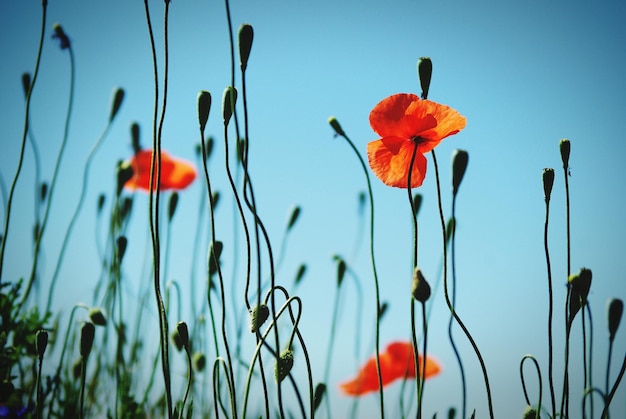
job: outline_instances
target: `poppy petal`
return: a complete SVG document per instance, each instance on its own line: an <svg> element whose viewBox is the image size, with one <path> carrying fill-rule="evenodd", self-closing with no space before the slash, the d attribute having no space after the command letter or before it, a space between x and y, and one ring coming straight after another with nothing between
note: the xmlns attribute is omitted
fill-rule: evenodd
<svg viewBox="0 0 626 419"><path fill-rule="evenodd" d="M381 379L383 387L399 379L410 378L415 378L416 374L412 344L409 342L394 342L387 346L386 351L379 354L381 374ZM356 377L349 381L340 384L340 388L344 394L352 396L358 396L373 392L379 389L375 357L371 357L359 371ZM426 371L425 378L429 378L438 374L441 370L440 365L433 359L427 356L426 363ZM422 357L419 355L418 363L422 364Z"/></svg>
<svg viewBox="0 0 626 419"><path fill-rule="evenodd" d="M407 188L409 167L414 150L415 144L413 141L404 139L397 137L390 136L371 142L367 146L367 153L370 167L376 176L386 185L401 188ZM425 156L421 154L418 150L415 156L411 176L411 188L420 187L426 174L427 162Z"/></svg>
<svg viewBox="0 0 626 419"><path fill-rule="evenodd" d="M169 190L180 190L185 188L191 184L196 176L196 170L192 164L184 160L171 157L166 151L161 151L161 179L160 188L162 191ZM123 185L130 190L137 190L150 191L150 171L152 159L152 150L141 150L134 155L130 163L133 169L133 176ZM156 169L154 175L154 181L156 186Z"/></svg>
<svg viewBox="0 0 626 419"><path fill-rule="evenodd" d="M411 139L418 136L422 132L435 128L438 120L428 113L429 108L422 105L422 100L417 96L413 94L406 94L402 93L387 97L377 104L371 112L369 118L372 129L381 137L396 136L406 139Z"/></svg>
<svg viewBox="0 0 626 419"><path fill-rule="evenodd" d="M439 104L428 100L422 100L420 104L424 111L436 119L436 126L423 131L418 134L420 138L418 151L425 154L430 151L438 145L441 141L449 136L456 134L466 126L466 118L462 116L459 112L446 105Z"/></svg>

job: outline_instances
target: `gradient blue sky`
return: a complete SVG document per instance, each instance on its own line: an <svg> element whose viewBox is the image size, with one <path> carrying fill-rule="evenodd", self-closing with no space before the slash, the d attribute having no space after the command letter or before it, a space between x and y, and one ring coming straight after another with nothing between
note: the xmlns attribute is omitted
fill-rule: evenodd
<svg viewBox="0 0 626 419"><path fill-rule="evenodd" d="M358 228L357 194L367 188L357 160L342 139L334 139L326 119L333 114L363 153L367 142L377 138L367 123L370 110L381 99L396 92L420 92L415 66L419 56L430 56L435 64L429 98L452 106L467 118L467 128L437 147L446 212L450 206L450 155L455 148L467 149L471 160L457 201L458 310L484 354L490 374L496 417L519 416L525 405L518 373L520 357L531 352L547 367L547 285L543 246L544 207L541 174L543 167L556 168L550 232L556 307L560 308L565 297L566 268L563 176L558 148L560 138L571 139L572 271L589 266L594 275L590 301L594 314L598 381L606 355L605 303L609 297L626 298L620 261L626 245L623 161L626 150L621 124L626 114L624 67L626 4L618 1L435 2L417 1L240 1L231 2L234 28L245 22L254 25L255 38L248 70L248 103L250 111L251 169L260 211L277 251L290 207L302 205L302 217L292 234L279 281L289 286L299 263L308 263L308 275L297 291L304 301L303 326L320 378L335 291L333 253L350 258ZM143 145L150 144L153 93L152 64L142 1L69 1L49 1L48 34L59 21L71 38L76 56L76 96L69 141L45 243L46 274L51 275L58 247L78 197L83 161L107 122L113 88L120 85L127 92L123 107L92 167L87 201L62 272L55 308L89 300L98 275L94 220L96 196L114 190L114 163L131 155L129 127L134 120L141 124ZM228 192L221 158L223 151L220 103L223 89L229 84L229 50L224 6L221 2L176 0L170 6L170 86L162 147L192 161L198 137L195 95L202 89L211 91L215 102L206 131L218 139L212 166L216 188ZM33 71L41 14L39 1L4 1L0 18L1 139L0 171L8 188L15 172L23 121L22 71ZM408 336L411 238L410 214L405 190L389 188L373 177L376 206L376 250L382 297L391 307L382 323L381 343ZM67 56L48 35L32 107L32 127L41 149L43 178L49 181L62 135L69 80ZM430 351L444 364L444 373L426 387L426 412L443 411L460 400L457 369L446 337L447 311L441 291L435 297L429 340ZM27 275L30 267L33 165L32 151L28 147L15 204L3 280ZM428 278L435 283L441 251L434 171L429 157L419 234L419 263ZM171 278L187 277L201 182L181 195L180 212L174 221ZM354 289L344 286L341 319L330 387L353 374L353 322L356 306ZM487 415L483 386L476 360L459 331L458 338L470 379L470 404L481 418ZM142 260L148 199L137 195L129 250L131 259ZM365 325L372 320L373 290L365 238L353 262L364 287ZM232 232L230 203L222 207L218 234L226 244ZM139 268L127 261L128 294L137 295ZM151 3L158 41L161 46L162 2ZM618 333L613 361L616 371L626 348L622 330ZM614 409L618 418L626 411L623 385ZM371 353L369 325L364 332L362 355ZM376 407L375 396L363 400L363 408ZM334 395L340 413L347 399ZM562 335L559 327L557 355L561 353Z"/></svg>

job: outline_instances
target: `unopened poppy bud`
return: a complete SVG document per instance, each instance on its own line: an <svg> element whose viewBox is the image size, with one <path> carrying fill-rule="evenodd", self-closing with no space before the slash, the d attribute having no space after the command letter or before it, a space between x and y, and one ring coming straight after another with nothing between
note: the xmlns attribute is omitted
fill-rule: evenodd
<svg viewBox="0 0 626 419"><path fill-rule="evenodd" d="M205 142L205 148L206 158L207 160L211 157L215 141L213 137L208 137L206 141Z"/></svg>
<svg viewBox="0 0 626 419"><path fill-rule="evenodd" d="M430 84L432 75L432 62L430 58L426 57L421 57L418 62L418 73L420 81L422 92L422 99L427 99Z"/></svg>
<svg viewBox="0 0 626 419"><path fill-rule="evenodd" d="M528 405L524 411L523 414L523 419L536 419L538 418L538 414L537 409L532 406Z"/></svg>
<svg viewBox="0 0 626 419"><path fill-rule="evenodd" d="M412 294L414 299L424 304L429 298L431 294L431 290L430 286L424 277L420 269L415 268L413 276L412 287Z"/></svg>
<svg viewBox="0 0 626 419"><path fill-rule="evenodd" d="M97 207L97 213L100 214L103 208L106 201L106 197L104 193L102 193L98 196Z"/></svg>
<svg viewBox="0 0 626 419"><path fill-rule="evenodd" d="M178 335L179 336L182 343L183 348L188 349L189 345L189 340L188 327L186 323L187 322L182 321L177 323L177 327Z"/></svg>
<svg viewBox="0 0 626 419"><path fill-rule="evenodd" d="M241 70L244 71L246 70L249 57L253 41L253 27L248 24L242 24L239 29L238 37L239 39L239 46L240 60Z"/></svg>
<svg viewBox="0 0 626 419"><path fill-rule="evenodd" d="M345 133L339 123L337 119L333 116L331 116L328 120L329 123L337 135L341 136L345 136Z"/></svg>
<svg viewBox="0 0 626 419"><path fill-rule="evenodd" d="M42 182L40 188L40 198L43 203L46 200L47 196L48 189L48 185L46 182Z"/></svg>
<svg viewBox="0 0 626 419"><path fill-rule="evenodd" d="M417 217L423 201L423 197L421 194L417 193L413 196L413 206L414 216Z"/></svg>
<svg viewBox="0 0 626 419"><path fill-rule="evenodd" d="M388 304L387 302L383 302L379 307L378 312L378 320L380 321L386 313L386 312L388 308Z"/></svg>
<svg viewBox="0 0 626 419"><path fill-rule="evenodd" d="M82 367L82 361L80 358L75 360L72 366L72 375L75 379L79 379L81 375Z"/></svg>
<svg viewBox="0 0 626 419"><path fill-rule="evenodd" d="M96 307L92 307L89 311L89 315L90 319L95 325L102 326L106 326L107 321L102 309Z"/></svg>
<svg viewBox="0 0 626 419"><path fill-rule="evenodd" d="M550 200L551 193L554 181L554 169L550 168L545 168L542 175L543 179L544 195L545 202L548 203Z"/></svg>
<svg viewBox="0 0 626 419"><path fill-rule="evenodd" d="M93 345L95 334L95 327L93 323L89 322L85 322L82 327L81 330L80 349L80 353L81 357L85 359L89 357Z"/></svg>
<svg viewBox="0 0 626 419"><path fill-rule="evenodd" d="M134 173L132 166L130 162L126 162L120 161L117 166L117 184L116 193L118 197L120 196L125 184L133 177Z"/></svg>
<svg viewBox="0 0 626 419"><path fill-rule="evenodd" d="M345 261L341 257L336 255L335 257L334 257L337 262L337 287L339 288L341 285L345 276L345 274L347 267Z"/></svg>
<svg viewBox="0 0 626 419"><path fill-rule="evenodd" d="M219 202L220 198L220 194L219 191L216 191L212 194L211 199L211 205L213 209L214 210Z"/></svg>
<svg viewBox="0 0 626 419"><path fill-rule="evenodd" d="M237 144L237 148L236 150L237 152L238 162L242 163L244 161L247 145L247 144L246 140L242 138L237 141L236 146Z"/></svg>
<svg viewBox="0 0 626 419"><path fill-rule="evenodd" d="M179 198L179 194L175 191L171 194L169 201L168 214L168 220L170 223L176 211L177 206Z"/></svg>
<svg viewBox="0 0 626 419"><path fill-rule="evenodd" d="M216 274L218 270L220 257L223 247L222 241L217 241L213 243L212 242L209 251L209 257L208 268L210 277Z"/></svg>
<svg viewBox="0 0 626 419"><path fill-rule="evenodd" d="M227 126L234 112L236 102L237 98L237 89L231 86L229 86L224 90L222 103L223 107L223 118L224 126Z"/></svg>
<svg viewBox="0 0 626 419"><path fill-rule="evenodd" d="M27 97L31 87L31 74L26 72L22 74L22 79L21 77L23 90L25 97Z"/></svg>
<svg viewBox="0 0 626 419"><path fill-rule="evenodd" d="M452 173L453 195L456 196L458 189L463 178L467 167L468 161L468 152L460 149L456 149L453 153L452 160Z"/></svg>
<svg viewBox="0 0 626 419"><path fill-rule="evenodd" d="M122 202L121 208L120 211L120 216L123 221L130 212L132 208L133 201L131 197L126 197Z"/></svg>
<svg viewBox="0 0 626 419"><path fill-rule="evenodd" d="M275 365L275 378L278 383L282 382L289 374L293 366L294 358L293 360L294 354L291 349L285 349L280 355Z"/></svg>
<svg viewBox="0 0 626 419"><path fill-rule="evenodd" d="M41 361L43 358L48 342L48 333L47 331L42 329L43 330L38 330L36 334L36 348L39 360Z"/></svg>
<svg viewBox="0 0 626 419"><path fill-rule="evenodd" d="M136 154L141 150L140 139L140 127L138 123L135 122L131 124L131 145L134 153Z"/></svg>
<svg viewBox="0 0 626 419"><path fill-rule="evenodd" d="M447 223L446 226L445 234L446 246L450 241L455 232L456 224L455 217L450 217L452 218L449 218Z"/></svg>
<svg viewBox="0 0 626 419"><path fill-rule="evenodd" d="M111 109L110 117L109 118L109 122L113 121L116 116L117 115L122 104L124 97L125 93L124 89L117 87L114 93L113 101Z"/></svg>
<svg viewBox="0 0 626 419"><path fill-rule="evenodd" d="M120 236L116 239L117 249L117 255L118 263L122 264L121 263L125 254L127 246L128 241L126 237L124 236Z"/></svg>
<svg viewBox="0 0 626 419"><path fill-rule="evenodd" d="M326 392L326 384L322 383L318 383L316 387L315 386L314 397L314 413L320 405Z"/></svg>
<svg viewBox="0 0 626 419"><path fill-rule="evenodd" d="M561 153L562 161L564 169L565 169L569 166L570 148L571 147L570 142L568 139L562 139L559 144L560 152Z"/></svg>
<svg viewBox="0 0 626 419"><path fill-rule="evenodd" d="M261 327L269 317L269 309L265 303L255 307L250 310L250 329L251 333L257 333Z"/></svg>
<svg viewBox="0 0 626 419"><path fill-rule="evenodd" d="M175 346L178 351L182 351L184 347L183 341L180 335L178 328L172 331L170 336Z"/></svg>
<svg viewBox="0 0 626 419"><path fill-rule="evenodd" d="M299 267L294 280L294 284L296 285L300 282L301 282L305 274L307 269L307 265L305 264L301 264Z"/></svg>
<svg viewBox="0 0 626 419"><path fill-rule="evenodd" d="M204 132L208 119L212 100L211 95L208 91L201 90L198 95L197 102L198 110L198 114L200 129L201 132Z"/></svg>
<svg viewBox="0 0 626 419"><path fill-rule="evenodd" d="M301 208L300 206L296 206L292 209L291 213L287 226L287 231L291 230L295 224L298 219L301 212Z"/></svg>
<svg viewBox="0 0 626 419"><path fill-rule="evenodd" d="M613 341L614 338L620 323L623 311L623 303L621 299L610 299L608 305L608 318L609 340Z"/></svg>
<svg viewBox="0 0 626 419"><path fill-rule="evenodd" d="M196 371L199 372L203 371L206 365L206 357L203 353L199 352L195 352L192 357L192 363Z"/></svg>
<svg viewBox="0 0 626 419"><path fill-rule="evenodd" d="M592 276L591 270L586 268L582 268L579 273L570 275L568 279L568 284L570 288L569 315L569 322L571 323L577 313L586 303L591 284Z"/></svg>
<svg viewBox="0 0 626 419"><path fill-rule="evenodd" d="M58 39L60 42L60 47L63 51L63 49L68 49L70 46L70 40L59 23L55 23L53 26L54 33L52 36L53 39Z"/></svg>

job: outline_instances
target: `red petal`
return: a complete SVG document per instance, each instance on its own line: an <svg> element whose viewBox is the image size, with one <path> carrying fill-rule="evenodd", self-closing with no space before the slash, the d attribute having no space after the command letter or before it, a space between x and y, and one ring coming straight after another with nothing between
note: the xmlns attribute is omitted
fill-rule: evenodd
<svg viewBox="0 0 626 419"><path fill-rule="evenodd" d="M196 176L196 171L193 165L181 159L173 158L166 152L162 150L161 155L161 190L179 190L183 189L193 182ZM128 189L133 190L137 189L149 191L150 185L150 172L152 157L152 150L141 150L132 158L131 163L134 172L133 176L124 186ZM156 166L155 168L154 180L156 186Z"/></svg>
<svg viewBox="0 0 626 419"><path fill-rule="evenodd" d="M371 168L374 173L381 181L387 185L400 188L407 188L409 167L414 150L415 144L413 141L391 136L371 142L367 145L367 151L369 163ZM427 165L426 159L418 150L415 156L411 176L411 188L420 187L425 177Z"/></svg>
<svg viewBox="0 0 626 419"><path fill-rule="evenodd" d="M436 127L437 121L433 116L429 115L427 106L423 106L422 102L417 95L410 94L395 94L384 99L376 105L369 115L371 128L382 137L394 136L406 139L411 139L418 136L422 132Z"/></svg>

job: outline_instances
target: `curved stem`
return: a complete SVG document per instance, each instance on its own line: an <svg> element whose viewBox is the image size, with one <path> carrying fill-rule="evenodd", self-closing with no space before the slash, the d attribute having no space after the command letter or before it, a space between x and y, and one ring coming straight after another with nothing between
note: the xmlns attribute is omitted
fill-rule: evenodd
<svg viewBox="0 0 626 419"><path fill-rule="evenodd" d="M549 304L548 309L548 357L548 377L552 411L552 417L556 418L556 407L553 372L553 335L552 328L553 306L553 296L552 281L551 266L548 242L548 233L550 201L546 196L546 205L544 229L544 247L546 260L548 283Z"/></svg>
<svg viewBox="0 0 626 419"><path fill-rule="evenodd" d="M531 355L525 355L522 359L520 363L520 374L524 395L527 405L532 405L529 398L527 393L523 370L523 366L525 361L529 359L533 362L536 368L537 372L537 376L539 384L539 397L538 401L537 412L541 412L542 400L543 387L542 386L541 371L538 363L536 359Z"/></svg>

